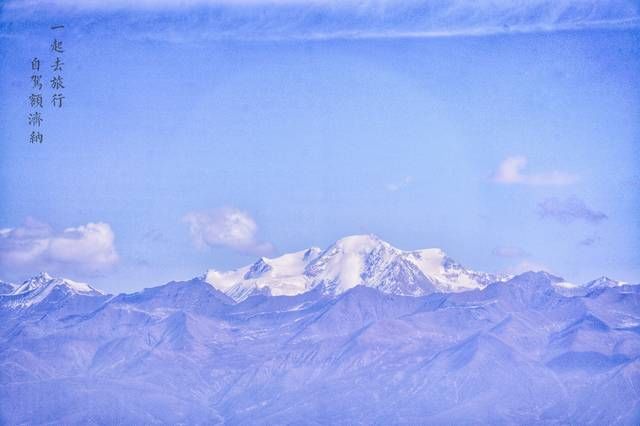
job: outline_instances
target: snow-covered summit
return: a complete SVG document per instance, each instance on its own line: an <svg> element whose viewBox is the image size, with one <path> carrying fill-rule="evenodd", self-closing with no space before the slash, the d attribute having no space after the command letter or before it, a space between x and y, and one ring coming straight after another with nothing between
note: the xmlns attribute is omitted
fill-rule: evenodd
<svg viewBox="0 0 640 426"><path fill-rule="evenodd" d="M234 270L223 272L212 269L208 270L205 275L205 280L219 290L236 300L242 300L252 294L267 292L274 295L294 295L307 291L308 281L304 273L306 266L319 255L321 249L313 247L308 249L283 255L275 258L262 257L252 264Z"/></svg>
<svg viewBox="0 0 640 426"><path fill-rule="evenodd" d="M253 264L235 270L224 272L209 270L205 276L205 280L237 301L257 293L266 293L274 295L296 295L319 287L325 294L339 294L359 285L376 288L386 293L416 296L437 292L453 292L483 288L493 282L507 280L508 276L473 271L465 268L446 255L442 250L437 248L411 251L401 250L374 235L354 235L340 239L323 251L315 247L274 258L261 258Z"/></svg>
<svg viewBox="0 0 640 426"><path fill-rule="evenodd" d="M46 271L41 273L25 281L20 285L11 293L7 297L6 303L14 307L27 307L39 303L44 300L55 291L62 292L67 295L102 296L103 292L92 287L88 284L74 281L69 279L52 277Z"/></svg>
<svg viewBox="0 0 640 426"><path fill-rule="evenodd" d="M95 289L88 284L64 278L56 278L51 276L46 272L41 272L41 273L23 282L13 293L14 295L21 294L36 290L41 290L45 288L50 288L58 286L63 286L77 293L93 293L104 294L102 291Z"/></svg>
<svg viewBox="0 0 640 426"><path fill-rule="evenodd" d="M587 283L583 286L589 289L596 289L603 288L616 287L621 286L627 284L626 282L612 279L603 275L602 277L598 278Z"/></svg>

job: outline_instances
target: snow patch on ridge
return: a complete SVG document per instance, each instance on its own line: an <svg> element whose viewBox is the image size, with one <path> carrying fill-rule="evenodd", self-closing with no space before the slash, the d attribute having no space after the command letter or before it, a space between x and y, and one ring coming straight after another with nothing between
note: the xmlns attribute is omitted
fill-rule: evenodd
<svg viewBox="0 0 640 426"><path fill-rule="evenodd" d="M265 292L268 287L268 294L277 295L293 295L302 293L308 290L309 279L303 274L306 266L317 257L321 250L315 247L274 258L263 257L253 264L232 271L222 272L211 269L205 274L205 281L217 288L236 300L241 300L253 294Z"/></svg>

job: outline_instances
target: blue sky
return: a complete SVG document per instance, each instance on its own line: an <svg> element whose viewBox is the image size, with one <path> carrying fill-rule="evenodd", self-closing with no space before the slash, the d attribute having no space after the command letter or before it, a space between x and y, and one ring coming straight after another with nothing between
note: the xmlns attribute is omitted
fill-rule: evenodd
<svg viewBox="0 0 640 426"><path fill-rule="evenodd" d="M243 265L262 255L275 255L312 246L326 247L341 236L372 232L402 249L441 247L459 262L477 270L513 272L528 269L546 269L578 283L603 275L640 282L639 227L640 186L640 36L637 5L632 2L524 2L517 10L505 2L494 5L447 2L411 2L401 8L385 2L319 2L309 7L297 2L246 2L236 7L224 2L193 1L180 8L169 0L129 7L126 2L77 2L66 0L54 7L47 1L7 2L0 13L0 123L0 279L19 281L41 270L90 282L108 291L126 291L202 274L207 268L225 269ZM54 34L64 42L65 108L44 108L43 145L28 145L31 57L51 58L52 24L66 25Z"/></svg>

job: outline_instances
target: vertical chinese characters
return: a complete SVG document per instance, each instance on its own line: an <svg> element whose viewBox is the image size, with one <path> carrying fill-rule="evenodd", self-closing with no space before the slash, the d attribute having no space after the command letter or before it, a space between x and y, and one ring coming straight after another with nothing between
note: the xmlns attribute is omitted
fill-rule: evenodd
<svg viewBox="0 0 640 426"><path fill-rule="evenodd" d="M42 114L43 104L42 91L43 87L42 83L41 64L39 57L34 57L31 61L31 69L32 73L31 77L32 87L31 86L32 92L29 97L30 111L28 115L28 123L32 130L28 141L33 144L37 143L40 144L43 142L43 134L39 131L43 120Z"/></svg>
<svg viewBox="0 0 640 426"><path fill-rule="evenodd" d="M62 73L64 64L62 58L63 52L64 54L63 42L57 38L54 38L51 44L50 48L55 57L55 58L51 66L53 73L53 75L50 81L50 86L53 91L51 102L54 108L62 108L65 97L63 91L65 87ZM51 29L60 29L64 26L55 26Z"/></svg>
<svg viewBox="0 0 640 426"><path fill-rule="evenodd" d="M60 109L64 107L65 93L64 95L65 83L63 73L65 63L63 59L64 47L63 43L57 32L50 43L51 62L48 68L45 60L38 57L31 58L31 92L28 97L29 112L27 116L27 122L30 127L29 143L34 144L42 144L44 140L44 136L42 130L44 120L45 100L45 92L47 83L51 90L51 94L50 103L54 109ZM63 29L63 25L51 26L51 31L57 31ZM52 74L46 75L50 69Z"/></svg>

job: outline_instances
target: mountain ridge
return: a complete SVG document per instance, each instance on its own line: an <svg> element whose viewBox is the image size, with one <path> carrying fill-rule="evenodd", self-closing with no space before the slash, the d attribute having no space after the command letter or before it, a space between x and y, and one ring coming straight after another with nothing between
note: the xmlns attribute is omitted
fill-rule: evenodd
<svg viewBox="0 0 640 426"><path fill-rule="evenodd" d="M357 285L337 294L317 286L296 296L256 294L237 302L200 277L113 296L70 291L69 286L31 282L19 295L0 296L0 419L3 424L29 424L33 414L54 423L146 424L150 419L162 424L389 424L446 423L448 418L464 424L480 416L482 423L573 423L636 424L640 398L635 390L640 380L640 286L618 285L568 295L561 292L563 279L545 272L527 272L480 289L413 296L390 294L372 286ZM51 286L58 289L42 301L25 307L11 307L2 302ZM259 267L259 273L269 273L269 268Z"/></svg>
<svg viewBox="0 0 640 426"><path fill-rule="evenodd" d="M93 287L88 284L71 280L66 278L59 278L53 277L44 271L18 285L14 285L14 290L7 294L0 295L0 306L6 306L16 308L27 308L34 305L37 305L53 297L63 298L71 296L108 296L103 292Z"/></svg>
<svg viewBox="0 0 640 426"><path fill-rule="evenodd" d="M323 250L314 247L269 259L264 257L250 265L230 271L218 271L210 268L204 275L205 280L235 300L240 301L253 294L292 295L299 294L317 287L323 288L325 293L336 295L358 285L363 285L376 288L386 293L419 296L435 292L455 292L483 288L493 282L504 281L512 276L504 274L494 274L469 270L450 258L441 249L401 250L374 235L348 235Z"/></svg>
<svg viewBox="0 0 640 426"><path fill-rule="evenodd" d="M219 271L212 269L188 282L200 281L206 283L233 301L240 302L249 297L258 295L277 296L293 296L316 290L328 296L336 296L358 286L374 288L386 294L420 297L433 293L455 293L484 289L494 283L505 283L517 277L524 277L532 271L516 275L480 272L466 268L448 256L442 249L436 248L412 250L401 250L373 234L345 236L324 250L317 247L312 247L272 258L260 257L254 263L228 271ZM17 307L27 307L42 302L54 288L74 295L98 296L107 294L87 284L64 278L54 278L44 271L20 284L1 282L0 303ZM603 276L582 285L577 285L543 271L538 271L550 280L556 291L566 296L579 295L612 287L619 287L631 284Z"/></svg>

